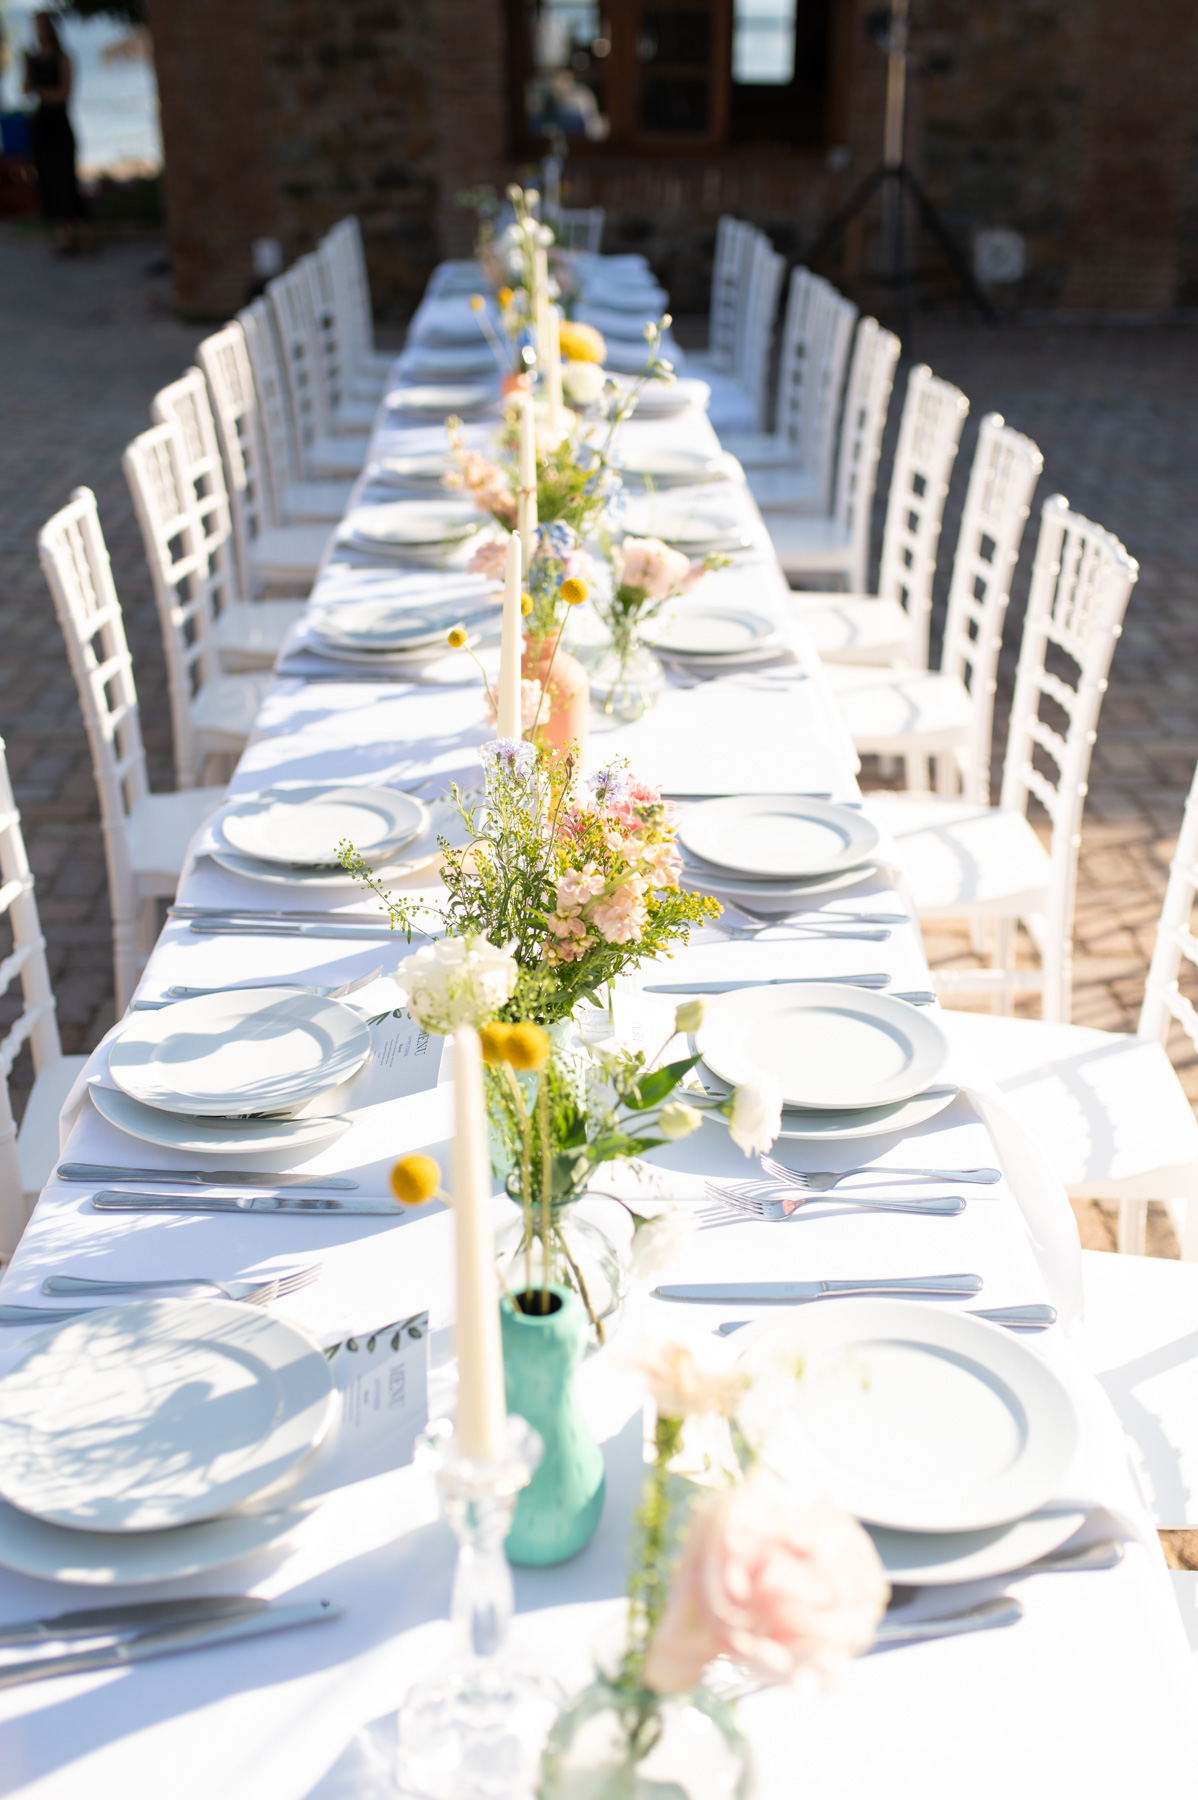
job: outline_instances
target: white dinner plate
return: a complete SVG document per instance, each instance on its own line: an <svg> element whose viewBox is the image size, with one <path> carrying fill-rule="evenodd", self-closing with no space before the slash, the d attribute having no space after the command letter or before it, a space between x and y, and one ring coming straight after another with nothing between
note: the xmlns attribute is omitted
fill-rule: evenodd
<svg viewBox="0 0 1198 1800"><path fill-rule="evenodd" d="M402 455L382 456L369 470L370 480L382 483L393 483L441 489L444 476L455 464L456 460L449 451L433 450Z"/></svg>
<svg viewBox="0 0 1198 1800"><path fill-rule="evenodd" d="M627 507L623 524L625 535L654 538L695 555L717 550L749 546L751 539L742 522L732 512L713 508L677 507L635 499Z"/></svg>
<svg viewBox="0 0 1198 1800"><path fill-rule="evenodd" d="M775 1089L784 1103L812 1110L849 1110L871 1108L910 1098L937 1080L947 1061L950 1047L936 1019L888 995L831 983L816 982L744 989L712 999L695 1042L706 1064L732 1085L767 1083Z"/></svg>
<svg viewBox="0 0 1198 1800"><path fill-rule="evenodd" d="M366 857L376 878L383 883L407 876L427 866L440 855L439 839L443 837L455 848L471 841L459 813L446 802L434 801L428 809L429 819L427 829L417 838L405 843L396 850L383 853L378 859ZM361 889L361 878L344 868L304 868L270 863L215 847L205 853L219 866L234 874L265 883L296 889Z"/></svg>
<svg viewBox="0 0 1198 1800"><path fill-rule="evenodd" d="M274 1119L237 1119L203 1118L162 1111L135 1100L122 1091L94 1082L87 1088L93 1105L106 1121L140 1141L200 1156L221 1155L244 1157L252 1154L285 1152L297 1161L346 1134L353 1121L342 1115L302 1116Z"/></svg>
<svg viewBox="0 0 1198 1800"><path fill-rule="evenodd" d="M899 1531L880 1526L866 1526L887 1574L894 1585L926 1586L982 1580L1015 1572L1059 1548L1079 1530L1087 1518L1084 1510L1037 1511L1012 1522L977 1531L936 1533Z"/></svg>
<svg viewBox="0 0 1198 1800"><path fill-rule="evenodd" d="M348 604L313 613L309 627L323 645L364 653L409 652L423 648L445 649L449 630L459 625L470 625L481 616L489 620L499 617L496 606L483 597L476 596L455 610L443 603L424 607L401 602L370 601Z"/></svg>
<svg viewBox="0 0 1198 1800"><path fill-rule="evenodd" d="M231 849L264 861L307 867L336 865L339 845L348 840L365 855L378 855L395 849L428 830L428 813L419 799L391 788L313 786L273 790L259 799L243 801L223 814L218 828Z"/></svg>
<svg viewBox="0 0 1198 1800"><path fill-rule="evenodd" d="M724 475L725 471L720 457L703 451L664 445L623 451L616 466L624 476L670 485L708 482Z"/></svg>
<svg viewBox="0 0 1198 1800"><path fill-rule="evenodd" d="M496 360L488 344L484 342L478 349L472 346L434 348L419 347L405 357L398 377L401 382L437 383L479 377L493 377L497 370Z"/></svg>
<svg viewBox="0 0 1198 1800"><path fill-rule="evenodd" d="M857 1139L910 1132L947 1108L957 1097L959 1090L953 1083L938 1084L907 1100L885 1107L839 1111L783 1107L778 1137L803 1142L848 1142ZM731 1094L733 1086L714 1074L705 1064L700 1064L700 1078L707 1089L720 1094Z"/></svg>
<svg viewBox="0 0 1198 1800"><path fill-rule="evenodd" d="M1076 1410L1060 1378L1041 1357L999 1326L963 1313L905 1300L850 1298L799 1310L788 1318L756 1320L737 1336L748 1368L801 1364L801 1374L766 1441L765 1456L784 1475L802 1476L864 1521L902 1531L939 1532L983 1531L1025 1516L1047 1502L1071 1464L1079 1434Z"/></svg>
<svg viewBox="0 0 1198 1800"><path fill-rule="evenodd" d="M638 395L631 415L643 420L675 416L695 405L706 411L710 401L711 391L709 384L697 379L684 378L671 383L657 381L647 382ZM631 386L635 377L625 374L620 384L626 388Z"/></svg>
<svg viewBox="0 0 1198 1800"><path fill-rule="evenodd" d="M860 866L875 848L880 835L876 826L857 810L800 796L772 795L743 795L719 798L685 807L678 817L678 837L694 855L733 872L771 878L805 879Z"/></svg>
<svg viewBox="0 0 1198 1800"><path fill-rule="evenodd" d="M786 636L780 634L750 650L718 656L677 652L668 646L660 643L655 646L657 653L666 663L680 671L711 679L717 679L730 671L775 663L787 658L795 660L790 642Z"/></svg>
<svg viewBox="0 0 1198 1800"><path fill-rule="evenodd" d="M157 1300L133 1300L48 1326L30 1337L17 1364L0 1381L0 1497L29 1514L76 1530L137 1532L177 1526L219 1515L280 1479L321 1443L337 1407L333 1374L319 1346L297 1327L260 1309L224 1300Z"/></svg>
<svg viewBox="0 0 1198 1800"><path fill-rule="evenodd" d="M459 382L398 386L387 393L385 403L389 411L412 412L443 417L453 414L464 416L495 408L497 404L494 388L487 384Z"/></svg>
<svg viewBox="0 0 1198 1800"><path fill-rule="evenodd" d="M856 885L876 872L876 864L869 863L828 876L803 881L759 880L718 869L684 853L680 880L691 890L702 890L735 902L737 894L750 899L771 901L802 900L808 896L837 891ZM779 920L786 918L784 906L779 909Z"/></svg>
<svg viewBox="0 0 1198 1800"><path fill-rule="evenodd" d="M311 1515L313 1504L263 1514L235 1513L169 1529L132 1533L70 1529L31 1516L0 1501L0 1565L39 1579L99 1587L133 1585L192 1577L279 1545Z"/></svg>
<svg viewBox="0 0 1198 1800"><path fill-rule="evenodd" d="M144 1105L193 1117L240 1117L276 1113L297 1106L349 1078L362 1067L371 1052L370 1030L359 1013L343 1002L282 987L263 987L201 995L177 1002L164 1011L130 1014L109 1047L108 1068L119 1089Z"/></svg>
<svg viewBox="0 0 1198 1800"><path fill-rule="evenodd" d="M664 653L685 655L689 657L718 659L767 646L779 638L778 622L764 614L752 612L732 603L698 602L658 623L652 623L644 634L648 642Z"/></svg>
<svg viewBox="0 0 1198 1800"><path fill-rule="evenodd" d="M347 517L346 527L355 538L367 543L390 547L437 548L463 542L490 521L475 507L460 500L433 500L413 499L358 507Z"/></svg>

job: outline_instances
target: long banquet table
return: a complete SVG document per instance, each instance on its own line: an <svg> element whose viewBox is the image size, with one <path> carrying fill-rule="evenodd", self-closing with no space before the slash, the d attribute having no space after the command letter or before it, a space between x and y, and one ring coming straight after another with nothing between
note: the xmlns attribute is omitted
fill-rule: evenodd
<svg viewBox="0 0 1198 1800"><path fill-rule="evenodd" d="M742 1703L763 1800L921 1795L1196 1795L1193 1672L1158 1545L1124 1460L1117 1423L1070 1340L1078 1293L1077 1249L1065 1200L1009 1125L978 1071L954 1070L967 1093L915 1132L820 1148L819 1162L967 1167L1000 1161L1012 1184L969 1190L967 1211L952 1219L817 1207L786 1229L745 1222L695 1232L667 1277L676 1280L980 1272L986 1306L1052 1299L1063 1322L1032 1342L1066 1379L1082 1414L1082 1448L1057 1500L1099 1508L1092 1530L1126 1538L1125 1561L1106 1573L1035 1575L924 1595L930 1612L1010 1589L1026 1607L1017 1627L860 1658L827 1693L773 1688ZM337 1489L281 1550L192 1580L187 1591L335 1599L345 1617L315 1630L0 1692L0 1791L51 1800L168 1794L175 1800L358 1800L388 1792L388 1719L412 1680L446 1652L453 1545L427 1474L410 1464ZM66 1269L114 1278L195 1274L232 1277L320 1257L321 1280L277 1306L326 1342L429 1310L435 1397L446 1393L451 1336L450 1217L438 1204L402 1219L103 1214L89 1206L89 1188L50 1181L0 1288L3 1300L37 1304L45 1275ZM482 687L466 659L435 665L421 682L340 677L320 667L300 635L274 684L229 792L244 797L281 780L387 781L404 788L479 778ZM856 798L856 759L800 626L791 619L791 660L698 686L676 679L646 720L593 735L592 762L619 753L671 795L808 790ZM597 1538L577 1560L557 1569L516 1571L515 1645L570 1687L589 1679L588 1647L624 1589L627 1524L641 1474L640 1395L618 1358L639 1324L703 1339L737 1308L673 1307L637 1294L616 1343L587 1362L582 1390L608 1457L608 1504ZM660 1042L674 1001L643 991L657 983L885 971L897 990L929 984L915 923L879 942L839 941L832 921L822 933L783 925L750 939L707 926L671 961L621 985L618 1021L630 1042ZM420 1148L447 1164L451 1091L438 1039L421 1057L387 1051L346 1102L354 1128L301 1165L307 1172L353 1174L365 1193L384 1194L392 1159ZM377 941L200 934L171 916L138 993L276 976L335 983L398 964L408 947L381 928ZM373 562L336 536L312 594L316 603L474 583L459 568L433 573ZM786 585L736 464L717 494L742 519L752 546L710 586L787 615ZM722 1130L714 1125L654 1156L649 1197L702 1200L704 1177L749 1172ZM79 1097L65 1151L76 1161L186 1166L187 1158L133 1143ZM201 832L181 882L179 903L194 907L287 905L208 861ZM0 1623L95 1603L98 1592L0 1572ZM678 418L629 423L628 438L719 448L706 416L694 407ZM872 877L827 905L904 910L902 872L889 857ZM381 411L371 456L443 444L442 427L411 425ZM20 1353L26 1330L7 1329L0 1344L0 1371ZM366 472L353 503L386 497ZM427 874L409 880L413 895L434 893Z"/></svg>

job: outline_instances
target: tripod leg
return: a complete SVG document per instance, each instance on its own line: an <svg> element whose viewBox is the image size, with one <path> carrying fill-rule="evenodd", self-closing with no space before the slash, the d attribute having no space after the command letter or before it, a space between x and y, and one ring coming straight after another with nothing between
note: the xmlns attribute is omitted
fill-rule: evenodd
<svg viewBox="0 0 1198 1800"><path fill-rule="evenodd" d="M807 254L806 261L808 267L815 270L819 262L831 252L839 242L847 225L865 206L876 190L886 178L888 171L879 165L858 187L848 201L829 221Z"/></svg>
<svg viewBox="0 0 1198 1800"><path fill-rule="evenodd" d="M961 289L987 323L998 324L998 315L988 298L978 284L962 252L917 179L905 163L894 172L912 194L922 221L939 245L955 274Z"/></svg>

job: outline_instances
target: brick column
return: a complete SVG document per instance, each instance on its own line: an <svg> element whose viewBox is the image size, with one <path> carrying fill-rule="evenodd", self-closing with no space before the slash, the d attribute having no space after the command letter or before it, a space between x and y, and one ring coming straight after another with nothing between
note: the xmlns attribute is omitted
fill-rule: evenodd
<svg viewBox="0 0 1198 1800"><path fill-rule="evenodd" d="M255 238L275 235L275 213L258 0L147 0L160 100L164 150L167 227L177 311L200 318L223 319L245 303L252 283L251 246Z"/></svg>
<svg viewBox="0 0 1198 1800"><path fill-rule="evenodd" d="M455 196L460 190L488 182L500 189L508 178L508 46L503 0L436 0L433 9L433 76L435 84L439 175L437 214L438 246L442 256L469 255L475 235L474 215L455 206Z"/></svg>

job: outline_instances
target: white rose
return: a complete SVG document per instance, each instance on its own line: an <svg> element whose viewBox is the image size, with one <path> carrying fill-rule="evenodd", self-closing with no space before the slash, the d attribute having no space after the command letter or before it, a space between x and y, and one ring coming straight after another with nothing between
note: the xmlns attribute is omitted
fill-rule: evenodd
<svg viewBox="0 0 1198 1800"><path fill-rule="evenodd" d="M395 974L399 985L406 990L408 1010L419 1023L437 1034L448 1034L464 1021L477 1025L486 1021L512 996L519 971L509 947L496 947L482 935L439 939L403 960Z"/></svg>
<svg viewBox="0 0 1198 1800"><path fill-rule="evenodd" d="M747 1157L758 1155L772 1146L779 1133L781 1122L781 1099L774 1090L747 1085L736 1089L732 1097L729 1124L730 1136Z"/></svg>
<svg viewBox="0 0 1198 1800"><path fill-rule="evenodd" d="M630 1266L633 1277L647 1279L661 1272L679 1256L695 1230L695 1220L691 1213L681 1208L672 1208L636 1226L631 1249Z"/></svg>
<svg viewBox="0 0 1198 1800"><path fill-rule="evenodd" d="M562 384L565 395L573 403L580 406L594 404L601 396L606 378L606 373L597 363L580 361L568 361L562 364Z"/></svg>

